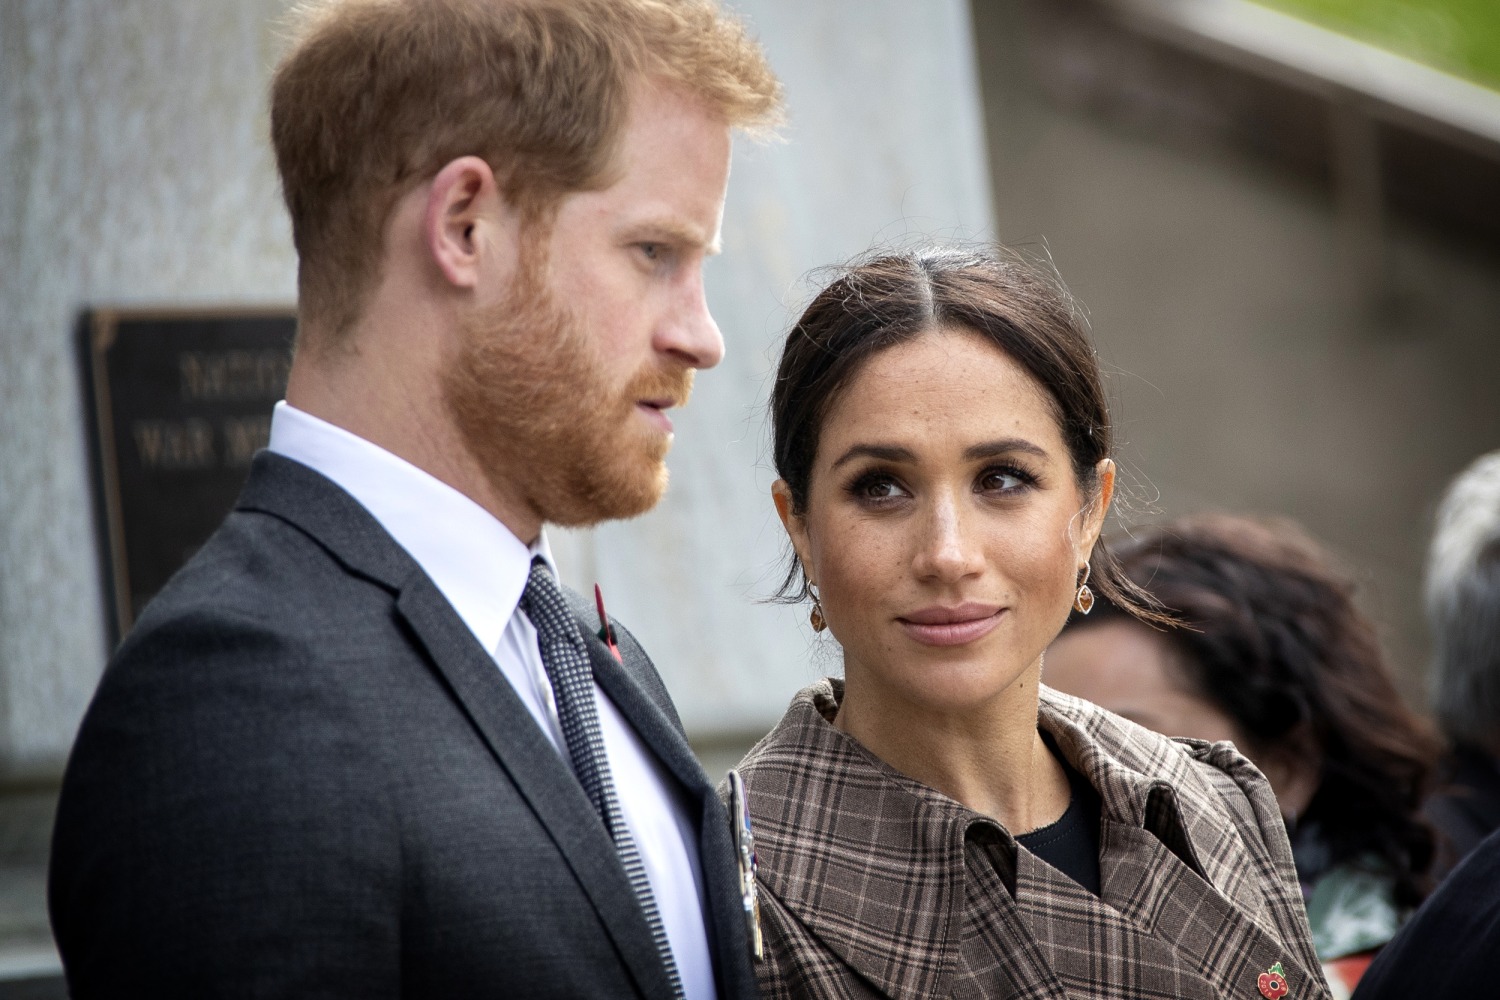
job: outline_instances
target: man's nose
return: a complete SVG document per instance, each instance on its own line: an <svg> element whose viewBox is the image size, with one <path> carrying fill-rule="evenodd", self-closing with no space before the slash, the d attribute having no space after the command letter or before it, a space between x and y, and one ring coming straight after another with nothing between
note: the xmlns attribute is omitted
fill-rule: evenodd
<svg viewBox="0 0 1500 1000"><path fill-rule="evenodd" d="M688 367L704 369L717 365L723 358L725 347L721 332L709 309L702 277L698 274L680 290L670 314L658 328L656 348L659 352L671 354Z"/></svg>

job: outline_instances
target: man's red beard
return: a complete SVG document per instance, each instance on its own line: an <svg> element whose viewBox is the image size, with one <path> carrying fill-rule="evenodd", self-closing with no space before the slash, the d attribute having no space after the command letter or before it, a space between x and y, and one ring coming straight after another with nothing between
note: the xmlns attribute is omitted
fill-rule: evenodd
<svg viewBox="0 0 1500 1000"><path fill-rule="evenodd" d="M634 374L622 390L614 389L607 368L579 322L558 305L539 280L524 273L504 302L476 311L463 320L461 347L443 375L443 398L470 453L499 496L516 496L544 521L565 526L587 526L604 520L633 517L653 508L666 489L668 474L664 461L671 439L638 418L637 400L670 400L674 406L687 402L693 379L692 368L647 369Z"/></svg>

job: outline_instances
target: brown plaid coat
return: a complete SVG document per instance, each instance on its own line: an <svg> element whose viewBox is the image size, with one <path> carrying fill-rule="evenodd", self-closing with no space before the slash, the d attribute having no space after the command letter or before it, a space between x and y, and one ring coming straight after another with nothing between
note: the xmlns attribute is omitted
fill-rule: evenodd
<svg viewBox="0 0 1500 1000"><path fill-rule="evenodd" d="M1000 824L895 771L828 723L842 693L839 681L824 681L799 693L781 723L741 762L755 834L766 957L757 970L766 997L897 998L1240 998L1259 1000L1258 976L1281 962L1291 1000L1329 997L1312 945L1285 831L1272 792L1260 773L1228 744L1168 740L1085 702L1042 688L1039 724L1101 795L1101 897L1094 896L1017 844Z"/></svg>

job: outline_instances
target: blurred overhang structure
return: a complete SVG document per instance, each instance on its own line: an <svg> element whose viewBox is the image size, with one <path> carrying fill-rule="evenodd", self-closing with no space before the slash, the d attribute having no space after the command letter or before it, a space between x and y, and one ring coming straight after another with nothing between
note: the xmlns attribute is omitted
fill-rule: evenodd
<svg viewBox="0 0 1500 1000"><path fill-rule="evenodd" d="M1473 149L1481 155L1500 158L1500 92L1440 71L1423 64L1247 0L1109 0L1138 29L1331 101L1352 107L1369 119L1428 134L1434 139Z"/></svg>
<svg viewBox="0 0 1500 1000"><path fill-rule="evenodd" d="M1061 104L1195 144L1238 147L1277 167L1330 187L1337 217L1344 266L1353 293L1368 304L1379 305L1387 279L1383 231L1390 211L1500 255L1500 93L1286 14L1243 0L1022 0L1032 76Z"/></svg>

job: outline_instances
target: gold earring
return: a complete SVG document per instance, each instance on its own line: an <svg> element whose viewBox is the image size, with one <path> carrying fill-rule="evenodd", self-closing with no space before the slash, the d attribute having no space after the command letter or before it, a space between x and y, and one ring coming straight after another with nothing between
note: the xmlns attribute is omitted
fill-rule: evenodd
<svg viewBox="0 0 1500 1000"><path fill-rule="evenodd" d="M809 615L809 622L814 631L819 633L825 630L827 625L818 595L813 585L809 583L808 590L813 600L813 606Z"/></svg>
<svg viewBox="0 0 1500 1000"><path fill-rule="evenodd" d="M1083 568L1080 582L1073 604L1073 608L1083 615L1089 615L1095 603L1095 596L1087 584L1091 569L1090 564L1086 562Z"/></svg>

